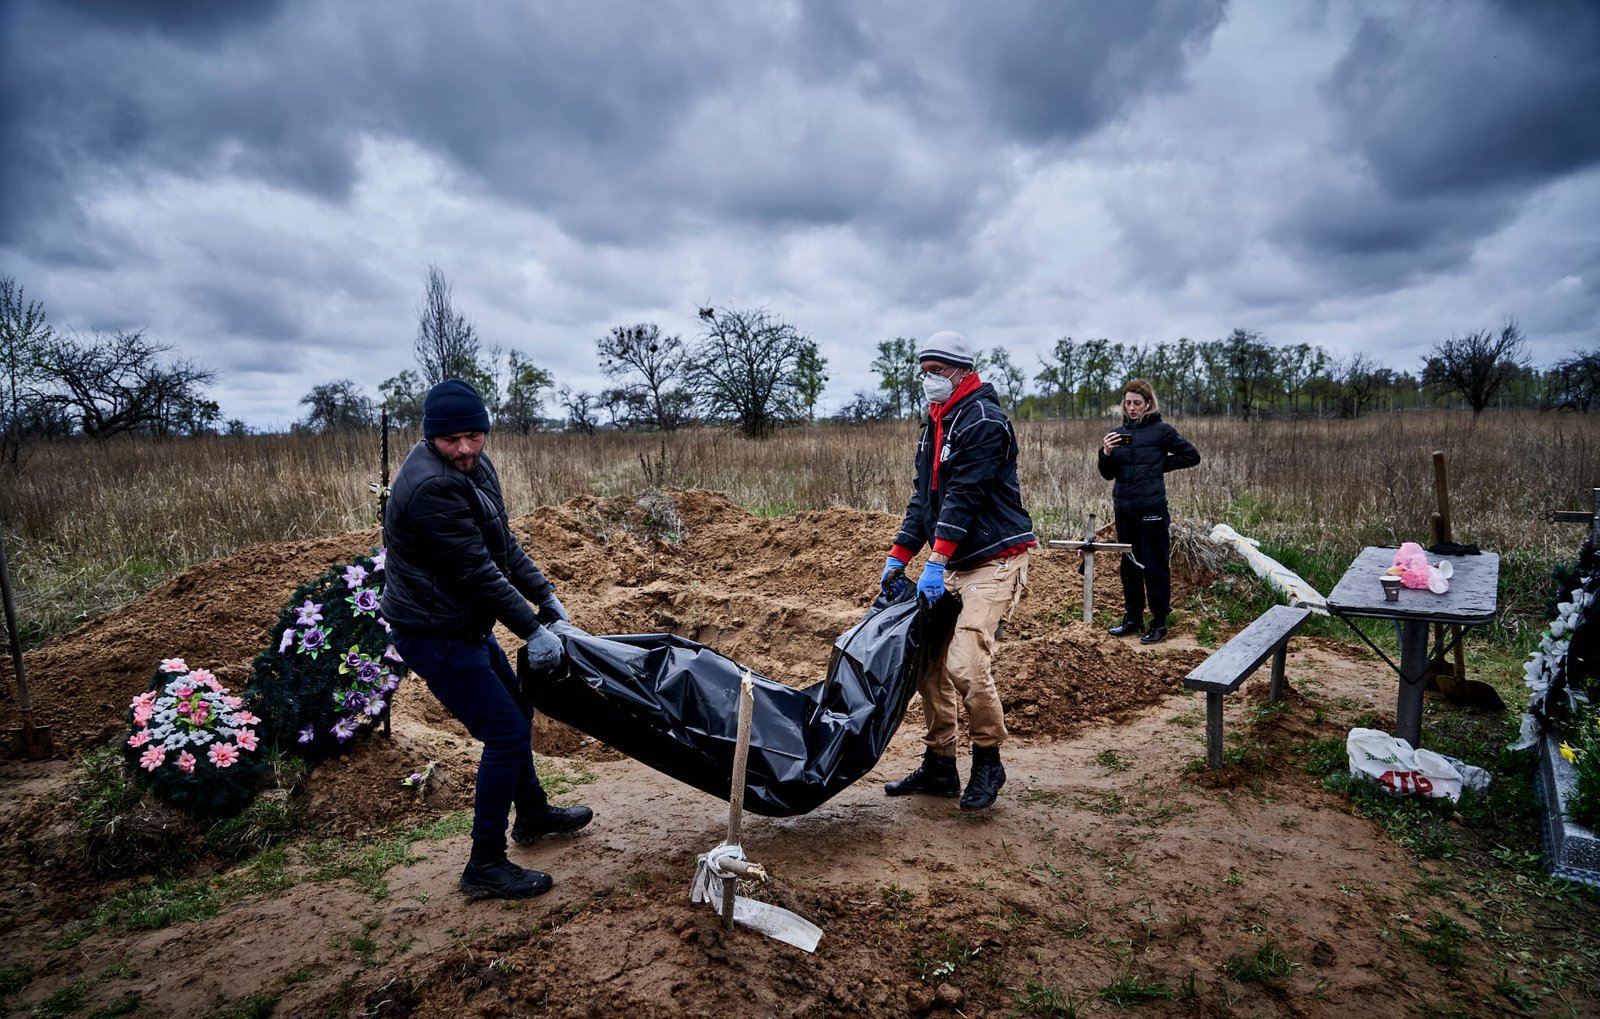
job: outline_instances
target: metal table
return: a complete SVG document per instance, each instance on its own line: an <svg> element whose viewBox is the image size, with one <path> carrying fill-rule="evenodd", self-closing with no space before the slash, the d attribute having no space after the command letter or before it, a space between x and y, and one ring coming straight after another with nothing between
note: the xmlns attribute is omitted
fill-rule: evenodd
<svg viewBox="0 0 1600 1019"><path fill-rule="evenodd" d="M1461 627L1486 624L1496 618L1499 555L1487 552L1478 555L1448 557L1454 568L1449 591L1443 594L1401 587L1398 602L1385 602L1379 576L1392 564L1395 548L1367 547L1358 555L1326 600L1331 615L1343 618L1400 676L1394 735L1407 740L1414 748L1420 747L1421 713L1425 679L1430 658L1429 633L1431 624L1455 624L1454 628L1441 628L1441 641L1431 654L1442 659L1460 637ZM1354 621L1359 618L1395 621L1399 633L1400 659L1398 666L1372 642ZM1455 633L1453 640L1444 640L1443 634ZM1430 563L1439 559L1430 554Z"/></svg>

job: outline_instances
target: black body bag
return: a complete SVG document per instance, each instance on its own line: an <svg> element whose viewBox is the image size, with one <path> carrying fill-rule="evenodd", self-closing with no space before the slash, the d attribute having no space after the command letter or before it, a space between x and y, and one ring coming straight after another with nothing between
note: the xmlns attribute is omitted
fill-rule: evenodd
<svg viewBox="0 0 1600 1019"><path fill-rule="evenodd" d="M763 816L794 816L811 811L873 769L902 720L927 653L941 650L959 613L960 601L947 595L929 609L912 593L907 600L888 604L881 596L860 622L836 639L825 680L797 690L752 672L754 702L743 808ZM566 623L550 627L563 641L566 661L555 673L530 673L524 649L518 656L519 675L536 709L671 777L720 798L728 798L737 734L738 696L744 667L706 646L669 634L594 636Z"/></svg>

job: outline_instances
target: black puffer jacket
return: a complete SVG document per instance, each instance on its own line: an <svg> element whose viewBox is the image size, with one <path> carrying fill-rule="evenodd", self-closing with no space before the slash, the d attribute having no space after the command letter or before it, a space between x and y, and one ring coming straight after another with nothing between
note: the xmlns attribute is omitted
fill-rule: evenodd
<svg viewBox="0 0 1600 1019"><path fill-rule="evenodd" d="M928 542L939 538L955 543L949 566L958 570L975 566L1008 549L1035 542L1031 518L1021 502L1017 468L1018 446L1013 429L1000 407L993 387L986 382L951 406L943 417L943 451L933 450L934 427L931 418L925 417L917 448L915 490L894 543L914 556ZM937 489L931 487L934 455L940 456Z"/></svg>
<svg viewBox="0 0 1600 1019"><path fill-rule="evenodd" d="M395 478L385 512L386 582L380 611L394 629L404 635L483 639L498 620L524 640L540 626L533 605L553 591L554 586L529 558L509 530L499 479L487 455L481 455L472 473L462 473L423 440L411 450Z"/></svg>
<svg viewBox="0 0 1600 1019"><path fill-rule="evenodd" d="M1114 447L1109 457L1102 449L1098 454L1098 468L1103 477L1114 482L1112 493L1114 508L1118 511L1158 512L1167 510L1164 473L1190 467L1200 463L1200 455L1195 447L1172 426L1161 419L1159 413L1151 411L1137 421L1126 418L1115 431L1131 436L1131 441Z"/></svg>

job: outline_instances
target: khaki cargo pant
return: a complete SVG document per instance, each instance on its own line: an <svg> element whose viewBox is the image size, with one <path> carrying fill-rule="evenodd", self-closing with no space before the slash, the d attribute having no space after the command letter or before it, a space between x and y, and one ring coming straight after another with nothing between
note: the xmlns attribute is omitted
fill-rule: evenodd
<svg viewBox="0 0 1600 1019"><path fill-rule="evenodd" d="M946 572L946 591L960 596L962 606L953 632L942 654L933 660L920 678L919 685L926 725L925 742L929 750L942 754L956 754L958 706L965 704L972 743L976 747L998 747L1007 734L1000 697L996 689L991 666L999 628L1025 594L1029 556L1025 553L988 562L968 570Z"/></svg>

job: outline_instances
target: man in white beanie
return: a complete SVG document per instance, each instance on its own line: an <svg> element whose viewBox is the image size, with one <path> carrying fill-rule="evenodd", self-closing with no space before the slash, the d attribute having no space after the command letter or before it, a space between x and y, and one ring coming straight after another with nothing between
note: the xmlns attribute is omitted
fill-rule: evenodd
<svg viewBox="0 0 1600 1019"><path fill-rule="evenodd" d="M931 603L948 594L961 599L960 613L948 644L918 680L926 724L924 761L909 775L884 787L889 796L920 794L959 797L962 810L989 808L1007 778L998 751L1006 735L1002 704L993 678L992 661L998 630L1025 592L1030 548L1037 544L1030 517L1021 501L1017 469L1018 442L993 388L979 379L971 346L962 334L945 330L929 336L918 353L923 390L929 405L917 445L915 488L879 583L889 596L903 594L906 567L926 543L933 546L916 585L918 595ZM965 704L973 748L973 764L964 792L956 766L958 708Z"/></svg>

